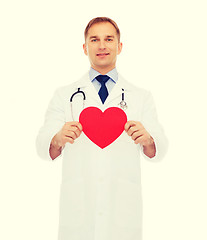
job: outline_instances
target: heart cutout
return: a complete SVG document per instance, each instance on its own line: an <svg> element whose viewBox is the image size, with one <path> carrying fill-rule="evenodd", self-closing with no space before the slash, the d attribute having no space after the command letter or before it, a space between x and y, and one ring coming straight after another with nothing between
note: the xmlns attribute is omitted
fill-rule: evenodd
<svg viewBox="0 0 207 240"><path fill-rule="evenodd" d="M127 117L124 111L121 109L117 107L111 107L107 109L103 112L98 108L96 107L87 107L81 112L79 117L79 121L82 125L84 134L94 143L102 149L106 147L116 140L122 133L124 130L124 126L127 121Z"/></svg>

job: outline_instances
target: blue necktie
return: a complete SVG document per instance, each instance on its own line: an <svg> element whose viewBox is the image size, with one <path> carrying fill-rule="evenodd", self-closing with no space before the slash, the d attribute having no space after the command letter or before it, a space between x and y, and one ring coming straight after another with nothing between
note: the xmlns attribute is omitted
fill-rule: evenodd
<svg viewBox="0 0 207 240"><path fill-rule="evenodd" d="M101 87L98 93L100 97L103 104L104 104L105 101L108 95L108 91L105 84L110 78L109 76L105 75L99 75L95 78L101 83Z"/></svg>

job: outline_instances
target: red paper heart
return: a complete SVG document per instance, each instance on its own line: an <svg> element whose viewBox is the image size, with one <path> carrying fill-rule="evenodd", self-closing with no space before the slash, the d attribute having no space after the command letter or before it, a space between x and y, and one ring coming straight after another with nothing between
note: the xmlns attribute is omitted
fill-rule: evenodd
<svg viewBox="0 0 207 240"><path fill-rule="evenodd" d="M83 127L83 131L88 138L94 143L102 149L106 147L116 140L121 134L124 130L124 126L127 121L127 117L124 111L121 109L117 107L111 107L107 109L103 112L98 108L94 107L89 107L84 109L81 113L79 117L79 121L82 125Z"/></svg>

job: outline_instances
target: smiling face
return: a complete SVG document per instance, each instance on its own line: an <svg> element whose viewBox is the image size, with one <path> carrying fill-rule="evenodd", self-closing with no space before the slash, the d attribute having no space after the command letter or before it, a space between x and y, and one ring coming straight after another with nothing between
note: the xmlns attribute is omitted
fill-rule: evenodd
<svg viewBox="0 0 207 240"><path fill-rule="evenodd" d="M114 68L116 64L117 56L121 52L122 48L122 43L119 42L118 39L115 27L110 23L108 22L102 22L100 23L96 23L89 28L85 44L83 44L84 53L87 55L91 64L91 67L102 74L105 74Z"/></svg>

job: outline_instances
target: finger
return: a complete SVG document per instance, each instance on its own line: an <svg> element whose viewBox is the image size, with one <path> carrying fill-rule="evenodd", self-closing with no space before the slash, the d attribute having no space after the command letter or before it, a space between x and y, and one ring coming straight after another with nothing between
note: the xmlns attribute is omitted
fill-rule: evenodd
<svg viewBox="0 0 207 240"><path fill-rule="evenodd" d="M81 133L81 131L78 127L74 126L73 126L67 125L69 126L65 126L64 130L63 130L66 136L70 131L71 133L71 131L75 133L77 137L79 137Z"/></svg>
<svg viewBox="0 0 207 240"><path fill-rule="evenodd" d="M65 127L64 131L67 132L72 131L76 133L78 135L80 135L81 132L79 128L75 126L67 126L69 127Z"/></svg>
<svg viewBox="0 0 207 240"><path fill-rule="evenodd" d="M75 125L79 123L78 121L69 121L71 122L67 122L64 124L71 125Z"/></svg>
<svg viewBox="0 0 207 240"><path fill-rule="evenodd" d="M131 136L132 136L134 132L141 131L143 130L143 127L142 126L137 124L138 125L130 127L128 131L127 132L128 135Z"/></svg>
<svg viewBox="0 0 207 240"><path fill-rule="evenodd" d="M68 142L72 144L74 143L74 141L71 137L67 136L65 136L64 139L64 143Z"/></svg>
<svg viewBox="0 0 207 240"><path fill-rule="evenodd" d="M72 125L75 126L81 131L83 130L83 128L80 122L74 122L76 123Z"/></svg>
<svg viewBox="0 0 207 240"><path fill-rule="evenodd" d="M144 131L135 131L137 132L133 132L133 134L131 136L132 139L135 140L139 137L144 135Z"/></svg>
<svg viewBox="0 0 207 240"><path fill-rule="evenodd" d="M77 127L73 127L73 129L72 129L76 135L78 137L79 137L82 131Z"/></svg>
<svg viewBox="0 0 207 240"><path fill-rule="evenodd" d="M137 124L136 123L135 121L129 121L125 124L124 128L126 132L130 129L129 128Z"/></svg>
<svg viewBox="0 0 207 240"><path fill-rule="evenodd" d="M136 132L140 131L136 128L132 127L127 131L127 133L130 137L131 136Z"/></svg>
<svg viewBox="0 0 207 240"><path fill-rule="evenodd" d="M72 121L70 122L66 122L64 126L68 126L66 127L73 126L77 127L81 130L79 131L82 131L82 125L77 121Z"/></svg>
<svg viewBox="0 0 207 240"><path fill-rule="evenodd" d="M78 136L77 136L76 132L68 130L67 132L66 130L66 133L64 135L71 138L75 140Z"/></svg>
<svg viewBox="0 0 207 240"><path fill-rule="evenodd" d="M136 144L142 143L144 140L144 136L139 136L141 137L137 137L134 142Z"/></svg>
<svg viewBox="0 0 207 240"><path fill-rule="evenodd" d="M66 131L76 131L78 128L75 126L67 125L69 126L65 126L64 129Z"/></svg>
<svg viewBox="0 0 207 240"><path fill-rule="evenodd" d="M82 131L81 132L79 128L75 128L77 129L73 132L76 134L76 137L79 137Z"/></svg>
<svg viewBox="0 0 207 240"><path fill-rule="evenodd" d="M146 139L148 139L150 135L149 134L144 128L142 129L139 131L138 131L137 135L134 136L140 137L138 136L142 136ZM136 139L136 138L137 137L133 138Z"/></svg>
<svg viewBox="0 0 207 240"><path fill-rule="evenodd" d="M143 135L136 138L135 137L135 142L138 143L143 144L141 145L148 144L153 141L150 135L145 133Z"/></svg>

